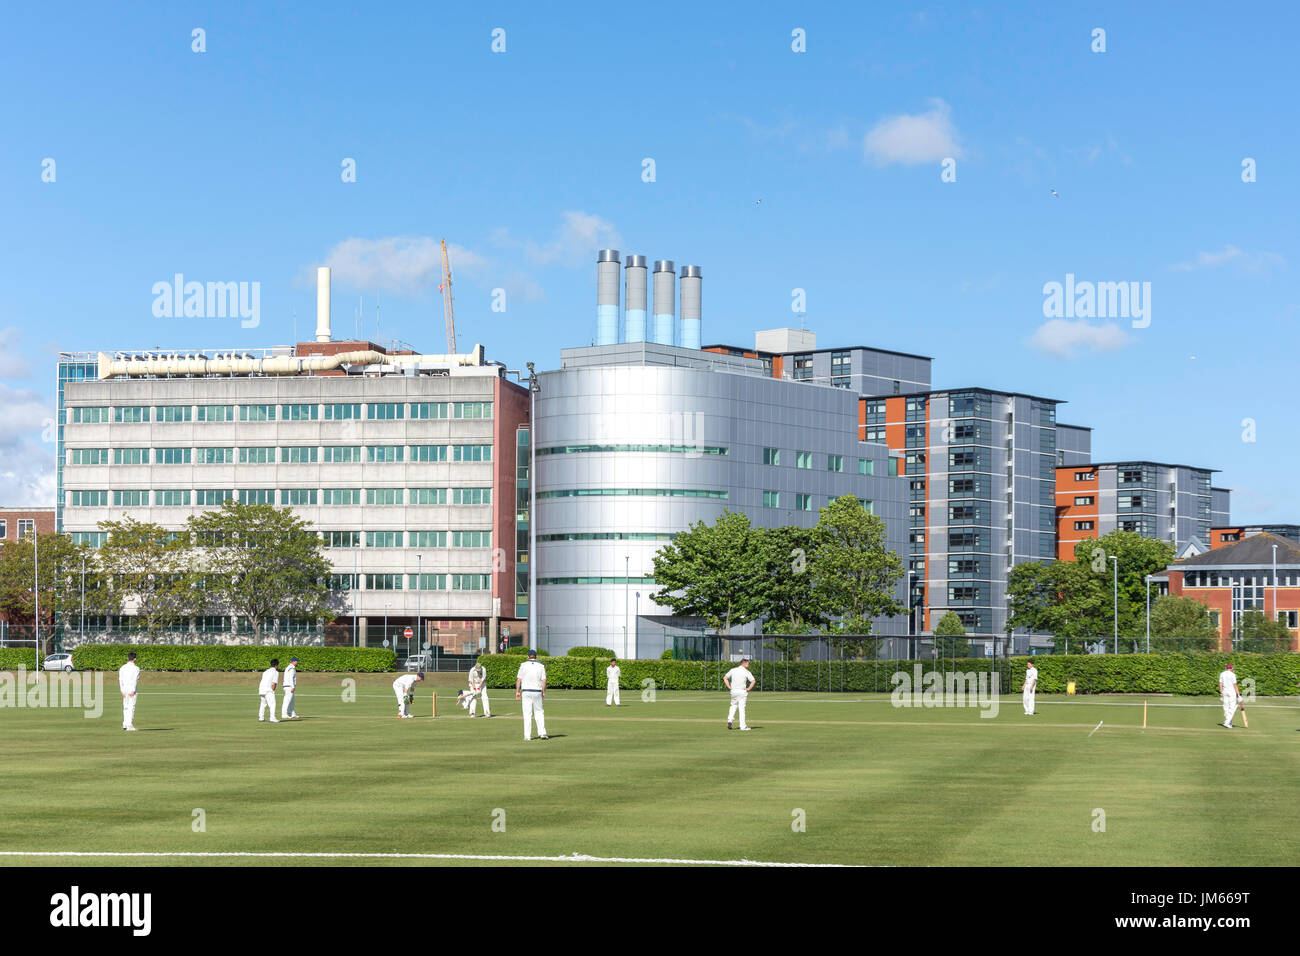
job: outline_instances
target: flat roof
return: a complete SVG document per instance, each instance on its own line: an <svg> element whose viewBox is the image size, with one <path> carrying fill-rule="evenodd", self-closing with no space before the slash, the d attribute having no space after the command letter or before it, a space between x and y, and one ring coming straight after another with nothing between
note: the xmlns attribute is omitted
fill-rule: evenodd
<svg viewBox="0 0 1300 956"><path fill-rule="evenodd" d="M1124 465L1151 465L1170 468L1185 468L1190 470L1205 471L1217 473L1222 471L1218 469L1179 463L1158 462L1149 460L1135 459L1126 459L1107 462L1094 462L1088 463L1088 467L1102 467ZM1229 489L1217 489L1221 490L1231 490Z"/></svg>
<svg viewBox="0 0 1300 956"><path fill-rule="evenodd" d="M928 390L904 393L897 395L889 394L867 395L862 397L869 399L881 399L885 398L925 396L958 392L982 392L1012 397L1025 397L1033 400L1057 404L1064 404L1068 401L1019 392L987 387L956 387L954 388L937 388Z"/></svg>
<svg viewBox="0 0 1300 956"><path fill-rule="evenodd" d="M1074 425L1058 422L1057 425L1058 428L1069 428L1077 430L1085 430L1090 431L1095 430L1090 426L1082 426Z"/></svg>
<svg viewBox="0 0 1300 956"><path fill-rule="evenodd" d="M835 352L859 350L875 352L928 361L934 361L933 357L929 356L870 346L855 345L851 346L839 346L782 352L767 352L751 347L742 347L720 343L714 344L702 346L702 349L719 348L733 349L756 354L761 356L792 355L801 355L825 352Z"/></svg>

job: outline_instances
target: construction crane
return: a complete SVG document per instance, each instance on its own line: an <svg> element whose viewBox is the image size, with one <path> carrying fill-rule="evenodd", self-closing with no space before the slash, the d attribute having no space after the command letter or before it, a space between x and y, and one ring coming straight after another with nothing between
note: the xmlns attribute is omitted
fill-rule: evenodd
<svg viewBox="0 0 1300 956"><path fill-rule="evenodd" d="M444 237L441 242L443 278L439 288L443 295L447 344L447 350L449 354L456 354L456 343L453 313L452 279L448 255L447 244Z"/></svg>

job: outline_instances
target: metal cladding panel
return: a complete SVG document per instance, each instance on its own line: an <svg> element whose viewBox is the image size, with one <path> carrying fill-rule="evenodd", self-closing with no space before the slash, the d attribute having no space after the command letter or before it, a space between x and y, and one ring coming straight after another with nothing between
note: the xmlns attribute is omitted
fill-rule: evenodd
<svg viewBox="0 0 1300 956"><path fill-rule="evenodd" d="M627 257L625 271L625 305L626 313L625 342L639 342L647 340L647 309L648 279L645 256L631 255Z"/></svg>
<svg viewBox="0 0 1300 956"><path fill-rule="evenodd" d="M702 313L702 272L699 266L684 266L679 284L680 306L680 345L684 348L699 349L701 345Z"/></svg>
<svg viewBox="0 0 1300 956"><path fill-rule="evenodd" d="M674 344L674 294L675 276L673 262L665 260L655 262L654 283L654 314L651 340L657 344L670 345Z"/></svg>
<svg viewBox="0 0 1300 956"><path fill-rule="evenodd" d="M597 345L618 344L618 330L620 283L620 262L618 250L601 250L598 260L597 296Z"/></svg>

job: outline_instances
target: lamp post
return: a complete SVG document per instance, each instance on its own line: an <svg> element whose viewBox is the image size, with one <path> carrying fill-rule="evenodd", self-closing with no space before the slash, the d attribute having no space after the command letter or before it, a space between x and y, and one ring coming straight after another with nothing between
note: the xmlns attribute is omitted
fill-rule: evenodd
<svg viewBox="0 0 1300 956"><path fill-rule="evenodd" d="M1276 622L1278 618L1277 597L1277 546L1275 543L1272 547L1272 580L1273 602L1273 618Z"/></svg>
<svg viewBox="0 0 1300 956"><path fill-rule="evenodd" d="M386 602L385 605L384 630L384 640L388 640L388 626L389 610L391 607L391 602ZM394 638L393 643L394 651L396 648L396 642Z"/></svg>
<svg viewBox="0 0 1300 956"><path fill-rule="evenodd" d="M81 564L81 603L80 626L80 634L83 641L84 639L85 603L85 566L86 558L83 554Z"/></svg>
<svg viewBox="0 0 1300 956"><path fill-rule="evenodd" d="M1144 579L1146 586L1146 649L1148 654L1150 654L1150 630L1151 626L1150 607L1150 596L1151 576L1147 575Z"/></svg>
<svg viewBox="0 0 1300 956"><path fill-rule="evenodd" d="M422 626L422 592L423 588L422 569L422 553L417 553L417 649L421 649L423 644L424 638Z"/></svg>
<svg viewBox="0 0 1300 956"><path fill-rule="evenodd" d="M636 613L634 619L634 643L639 647L639 605L640 591L635 592L636 604Z"/></svg>
<svg viewBox="0 0 1300 956"><path fill-rule="evenodd" d="M536 635L538 595L536 574L537 562L536 539L537 518L536 507L536 490L538 479L536 467L536 454L537 434L535 410L535 397L540 388L540 383L535 372L534 363L528 361L526 365L528 372L528 384L530 397L529 416L529 509L528 513L529 559L528 625L527 638L530 645L535 646Z"/></svg>
<svg viewBox="0 0 1300 956"><path fill-rule="evenodd" d="M1114 645L1113 652L1118 654L1118 593L1117 584L1118 558L1113 555L1109 557L1113 567L1113 615Z"/></svg>
<svg viewBox="0 0 1300 956"><path fill-rule="evenodd" d="M623 632L624 630L623 656L627 655L627 639L628 629L627 625L629 609L629 602L628 598L630 583L630 555L625 555L625 598L624 619Z"/></svg>
<svg viewBox="0 0 1300 956"><path fill-rule="evenodd" d="M41 668L40 645L39 596L39 554L37 545L38 537L34 522L32 528L34 563L34 628L36 657L35 668L38 673Z"/></svg>
<svg viewBox="0 0 1300 956"><path fill-rule="evenodd" d="M358 632L358 619L357 594L359 589L358 562L358 552L354 547L354 572L352 578L349 594L353 608L353 626L354 647L358 646L359 637Z"/></svg>

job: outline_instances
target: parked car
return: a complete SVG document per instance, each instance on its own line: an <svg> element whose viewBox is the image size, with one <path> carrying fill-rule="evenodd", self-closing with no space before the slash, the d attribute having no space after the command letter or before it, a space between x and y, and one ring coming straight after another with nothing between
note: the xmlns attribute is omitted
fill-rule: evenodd
<svg viewBox="0 0 1300 956"><path fill-rule="evenodd" d="M42 666L45 671L61 671L70 672L74 670L73 659L71 653L50 654L45 658Z"/></svg>
<svg viewBox="0 0 1300 956"><path fill-rule="evenodd" d="M419 652L408 657L404 668L408 671L422 671L432 669L433 661L432 654L425 652Z"/></svg>

